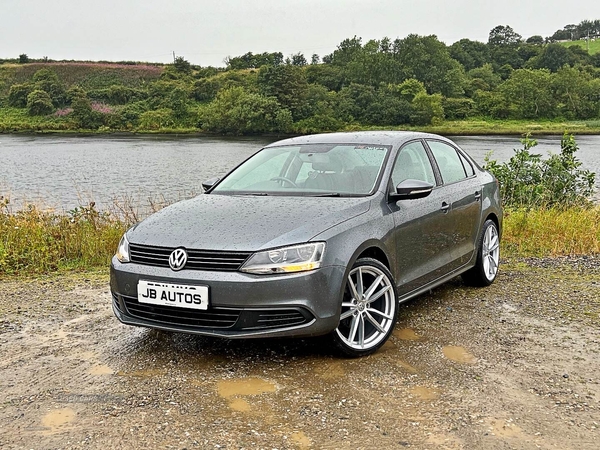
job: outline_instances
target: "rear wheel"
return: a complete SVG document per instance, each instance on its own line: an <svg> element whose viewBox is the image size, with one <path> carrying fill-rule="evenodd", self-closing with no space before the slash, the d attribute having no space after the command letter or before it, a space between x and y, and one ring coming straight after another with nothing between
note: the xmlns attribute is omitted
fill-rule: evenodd
<svg viewBox="0 0 600 450"><path fill-rule="evenodd" d="M338 348L346 355L355 357L367 355L373 353L387 341L396 323L398 311L398 303L395 283L389 270L380 262L371 258L361 258L356 261L347 277L342 304L340 322L336 330L332 332L333 339Z"/></svg>
<svg viewBox="0 0 600 450"><path fill-rule="evenodd" d="M468 284L474 286L488 286L493 283L497 275L499 266L500 242L499 234L496 224L491 220L486 220L483 226L482 233L478 241L477 260L475 266L471 269L462 275L464 281Z"/></svg>

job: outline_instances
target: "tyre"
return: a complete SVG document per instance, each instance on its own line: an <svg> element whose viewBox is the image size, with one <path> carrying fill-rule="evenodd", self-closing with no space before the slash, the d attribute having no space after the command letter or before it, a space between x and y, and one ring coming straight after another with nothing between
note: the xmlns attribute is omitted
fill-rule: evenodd
<svg viewBox="0 0 600 450"><path fill-rule="evenodd" d="M386 342L394 328L398 313L398 305L396 285L390 272L381 262L371 258L360 258L354 263L347 278L343 298L339 325L332 333L333 340L338 349L347 356L356 357L372 354Z"/></svg>
<svg viewBox="0 0 600 450"><path fill-rule="evenodd" d="M499 266L500 244L500 240L498 230L496 224L491 220L486 220L483 226L481 234L478 241L477 252L477 258L475 266L462 275L464 282L469 285L482 287L491 285L496 278Z"/></svg>

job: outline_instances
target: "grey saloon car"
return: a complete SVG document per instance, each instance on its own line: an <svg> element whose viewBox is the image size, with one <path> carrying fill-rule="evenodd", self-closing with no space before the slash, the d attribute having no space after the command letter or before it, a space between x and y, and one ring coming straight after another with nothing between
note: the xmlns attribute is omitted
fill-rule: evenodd
<svg viewBox="0 0 600 450"><path fill-rule="evenodd" d="M114 314L124 324L228 338L241 338L330 335L332 343L346 355L359 356L375 352L390 336L398 317L399 304L459 275L470 285L487 286L496 279L503 217L497 180L448 139L432 134L409 132L360 132L313 135L286 139L264 147L220 179L204 182L205 193L189 200L178 202L143 220L124 234L111 264L111 286Z"/></svg>

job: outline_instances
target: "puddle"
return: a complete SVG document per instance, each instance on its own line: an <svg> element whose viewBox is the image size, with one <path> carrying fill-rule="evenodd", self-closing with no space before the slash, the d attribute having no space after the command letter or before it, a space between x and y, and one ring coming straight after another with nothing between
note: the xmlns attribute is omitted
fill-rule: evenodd
<svg viewBox="0 0 600 450"><path fill-rule="evenodd" d="M291 441L295 444L301 449L307 449L311 447L311 441L305 433L301 431L296 431L292 433L291 437Z"/></svg>
<svg viewBox="0 0 600 450"><path fill-rule="evenodd" d="M75 411L70 408L64 408L60 409L54 410L46 414L42 419L42 426L48 429L46 433L50 434L58 432L74 420L76 415Z"/></svg>
<svg viewBox="0 0 600 450"><path fill-rule="evenodd" d="M314 369L315 374L321 378L325 380L334 380L342 378L345 376L346 372L343 366L342 362L338 361L327 363L321 363L317 361L318 366Z"/></svg>
<svg viewBox="0 0 600 450"><path fill-rule="evenodd" d="M407 328L403 328L405 329L395 330L393 331L393 335L399 339L404 340L411 341L415 341L420 339L420 336L415 333L414 330Z"/></svg>
<svg viewBox="0 0 600 450"><path fill-rule="evenodd" d="M440 394L438 390L422 386L417 386L410 389L410 393L416 397L421 400L434 400L438 399Z"/></svg>
<svg viewBox="0 0 600 450"><path fill-rule="evenodd" d="M65 322L64 321L64 325L68 325L75 324L88 320L90 316L88 315L85 315L78 317Z"/></svg>
<svg viewBox="0 0 600 450"><path fill-rule="evenodd" d="M252 409L251 406L246 400L237 398L235 399L234 399L229 402L229 406L232 410L240 412L248 412Z"/></svg>
<svg viewBox="0 0 600 450"><path fill-rule="evenodd" d="M465 348L458 346L443 346L443 352L444 356L448 359L456 362L468 364L472 364L476 362L476 357L465 349Z"/></svg>
<svg viewBox="0 0 600 450"><path fill-rule="evenodd" d="M406 370L408 372L412 374L415 374L419 372L417 368L406 362L401 360L395 360L394 363L399 366Z"/></svg>
<svg viewBox="0 0 600 450"><path fill-rule="evenodd" d="M119 371L116 375L123 376L143 378L150 378L163 375L167 372L163 369L141 369L143 370L138 370L127 372Z"/></svg>
<svg viewBox="0 0 600 450"><path fill-rule="evenodd" d="M253 378L245 378L229 380L222 380L218 382L217 387L218 395L225 398L229 398L235 396L245 396L258 395L269 392L275 392L277 388L275 384L259 378Z"/></svg>
<svg viewBox="0 0 600 450"><path fill-rule="evenodd" d="M95 365L88 370L89 375L110 375L114 373L114 372L109 366L103 365Z"/></svg>

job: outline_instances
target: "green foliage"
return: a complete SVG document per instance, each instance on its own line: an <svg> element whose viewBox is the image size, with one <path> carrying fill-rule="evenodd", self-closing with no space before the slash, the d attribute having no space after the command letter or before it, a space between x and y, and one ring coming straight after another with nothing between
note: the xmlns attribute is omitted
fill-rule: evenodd
<svg viewBox="0 0 600 450"><path fill-rule="evenodd" d="M444 118L444 111L442 103L442 96L439 94L428 95L428 94L421 93L416 95L412 102L412 113L410 116L410 120L411 124L420 126L433 124L434 125L439 124Z"/></svg>
<svg viewBox="0 0 600 450"><path fill-rule="evenodd" d="M148 97L147 91L141 89L133 88L121 85L114 85L103 89L91 90L87 92L87 96L91 99L104 102L113 105L121 105L142 100Z"/></svg>
<svg viewBox="0 0 600 450"><path fill-rule="evenodd" d="M495 175L500 184L502 198L505 206L534 208L539 207L570 207L587 205L594 191L595 173L582 169L581 164L575 155L578 149L574 136L565 133L561 141L561 150L559 154L551 154L548 159L542 159L541 154L535 154L530 151L538 143L527 135L521 141L523 145L523 149L515 149L515 155L507 162L500 164L487 157L485 168Z"/></svg>
<svg viewBox="0 0 600 450"><path fill-rule="evenodd" d="M482 66L491 62L491 54L487 45L481 42L475 41L468 39L461 39L450 46L449 49L450 56L461 63L465 70L468 71Z"/></svg>
<svg viewBox="0 0 600 450"><path fill-rule="evenodd" d="M46 115L52 113L54 109L50 95L46 92L42 90L33 90L27 97L27 109L30 115Z"/></svg>
<svg viewBox="0 0 600 450"><path fill-rule="evenodd" d="M47 273L62 269L79 267L88 268L93 266L104 267L108 264L120 237L126 228L126 224L104 213L98 211L93 204L75 209L66 214L59 214L42 211L32 205L15 213L9 213L8 200L0 198L0 274L32 274Z"/></svg>
<svg viewBox="0 0 600 450"><path fill-rule="evenodd" d="M280 65L278 66L263 66L260 70L258 76L258 86L261 94L267 97L275 97L279 104L291 112L295 121L307 117L302 113L305 109L306 98L308 86L305 75L301 68L293 65Z"/></svg>
<svg viewBox="0 0 600 450"><path fill-rule="evenodd" d="M458 120L465 119L473 115L473 111L475 107L475 103L472 99L466 98L444 98L442 102L443 110L446 118L450 120Z"/></svg>
<svg viewBox="0 0 600 450"><path fill-rule="evenodd" d="M180 56L176 57L173 65L176 71L179 72L187 74L191 73L191 65L184 57Z"/></svg>
<svg viewBox="0 0 600 450"><path fill-rule="evenodd" d="M103 114L93 109L90 100L86 97L78 97L73 100L71 105L73 109L71 116L75 121L78 127L82 129L97 129L105 124Z"/></svg>
<svg viewBox="0 0 600 450"><path fill-rule="evenodd" d="M33 78L35 89L47 92L52 100L53 106L62 106L67 102L66 93L64 85L60 82L57 74L52 70L44 68L39 70L34 73Z"/></svg>
<svg viewBox="0 0 600 450"><path fill-rule="evenodd" d="M171 109L165 108L156 110L143 112L139 117L139 123L140 127L150 130L158 130L172 128L175 124L173 112Z"/></svg>
<svg viewBox="0 0 600 450"><path fill-rule="evenodd" d="M556 102L550 91L551 73L547 70L540 70L521 69L513 71L509 79L499 86L498 93L504 97L504 101L509 105L510 117L517 118L526 118L553 117L556 110Z"/></svg>
<svg viewBox="0 0 600 450"><path fill-rule="evenodd" d="M10 87L8 98L8 102L9 106L24 108L27 106L27 98L30 93L34 90L34 85L30 83L25 83L23 84L15 84Z"/></svg>
<svg viewBox="0 0 600 450"><path fill-rule="evenodd" d="M273 98L245 91L242 87L233 87L219 92L214 101L210 103L203 113L201 120L202 128L208 131L221 133L244 134L250 134L276 132L289 132L292 124L292 117L290 111L284 108Z"/></svg>
<svg viewBox="0 0 600 450"><path fill-rule="evenodd" d="M18 61L20 64L24 64L29 63L29 58L27 54L20 54L19 57Z"/></svg>

